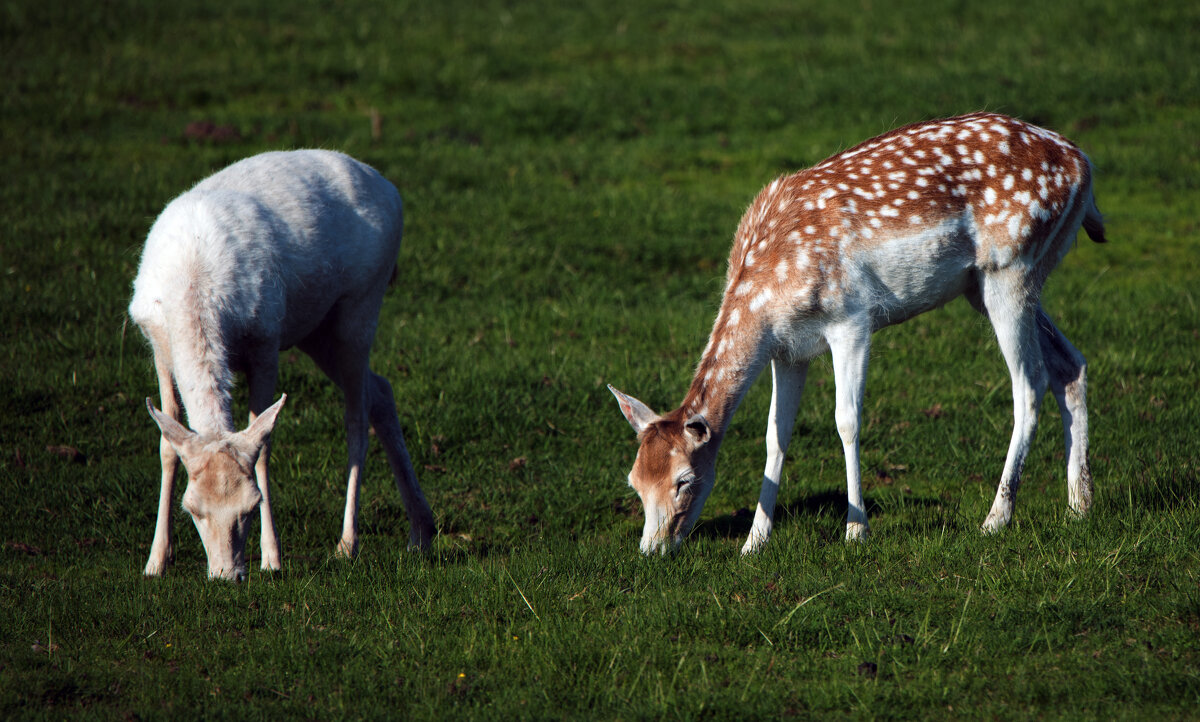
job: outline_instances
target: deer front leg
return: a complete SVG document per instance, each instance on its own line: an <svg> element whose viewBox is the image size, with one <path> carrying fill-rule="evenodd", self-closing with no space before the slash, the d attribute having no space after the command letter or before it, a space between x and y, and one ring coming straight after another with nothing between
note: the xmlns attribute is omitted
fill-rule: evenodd
<svg viewBox="0 0 1200 722"><path fill-rule="evenodd" d="M178 454L166 439L162 436L160 443L161 476L160 493L154 537L148 560L144 570L145 576L161 576L173 561L172 532L172 511L174 486L179 460Z"/></svg>
<svg viewBox="0 0 1200 722"><path fill-rule="evenodd" d="M261 450L255 466L256 481L262 497L260 504L261 542L261 566L262 570L277 571L281 569L282 554L280 541L273 517L270 493L269 464L271 441L269 436ZM264 411L272 405L278 373L278 352L273 348L268 348L258 356L248 375L250 409L249 420L251 424Z"/></svg>
<svg viewBox="0 0 1200 722"><path fill-rule="evenodd" d="M353 328L340 329L336 320L330 322L318 332L300 344L300 348L311 357L327 376L337 384L344 394L344 422L347 439L348 469L346 503L341 536L335 554L344 557L354 557L358 548L357 518L361 482L368 446L367 390L368 360L371 338L355 334ZM340 315L345 318L356 318L354 311L343 310Z"/></svg>
<svg viewBox="0 0 1200 722"><path fill-rule="evenodd" d="M172 510L175 481L180 460L177 452L165 436L160 436L160 453L161 471L160 492L154 536L148 560L143 572L147 576L160 576L165 573L166 567L173 562L172 529ZM159 349L160 345L156 344L154 357L163 413L178 421L182 421L181 407L167 359Z"/></svg>
<svg viewBox="0 0 1200 722"><path fill-rule="evenodd" d="M347 437L348 463L348 475L346 499L342 533L337 549L337 555L349 558L356 555L358 548L357 517L359 506L359 495L368 446L366 396L362 375L360 373L356 381L351 380L343 387L345 394L345 425Z"/></svg>
<svg viewBox="0 0 1200 722"><path fill-rule="evenodd" d="M835 419L843 446L846 464L848 507L846 534L846 541L861 540L868 536L870 531L862 491L859 451L859 433L870 347L870 327L868 319L851 319L830 329L826 336L831 351L836 389L836 402Z"/></svg>
<svg viewBox="0 0 1200 722"><path fill-rule="evenodd" d="M753 524L748 538L741 550L742 555L754 553L762 549L768 540L773 526L773 516L779 490L786 453L793 431L794 423L800 402L807 372L807 362L794 365L774 359L771 364L773 387L766 437L767 456L763 482Z"/></svg>

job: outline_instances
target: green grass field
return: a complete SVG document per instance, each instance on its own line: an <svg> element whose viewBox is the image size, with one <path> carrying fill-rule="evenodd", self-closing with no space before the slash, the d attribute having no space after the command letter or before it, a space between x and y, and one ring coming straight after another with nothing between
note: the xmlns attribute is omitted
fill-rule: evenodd
<svg viewBox="0 0 1200 722"><path fill-rule="evenodd" d="M785 1L322 3L51 3L16 0L1 6L0 283L0 718L60 717L740 719L794 717L1195 719L1200 701L1200 373L1200 6L1193 2L831 3ZM637 446L605 383L667 410L682 398L718 305L726 255L740 214L765 182L902 123L982 109L1006 112L1064 132L1092 156L1110 244L1081 243L1049 280L1043 304L1089 361L1095 513L1080 523L1068 519L1059 412L1047 397L1012 528L991 539L979 534L1012 431L1008 374L986 321L961 301L875 336L861 447L873 537L861 546L844 544L845 477L828 361L815 362L789 455L774 537L763 555L739 558L762 476L769 379L759 380L733 423L700 526L674 558L640 558L641 504L624 482ZM176 516L176 565L164 579L143 579L158 493L157 431L141 400L157 395L147 347L124 314L142 243L153 219L170 199L213 170L260 150L298 147L339 148L379 168L405 196L407 224L398 284L386 299L372 363L393 382L412 454L442 532L427 558L403 553L408 524L380 448L372 446L361 514L362 552L352 563L333 558L344 494L341 394L303 356L285 351L279 388L291 397L274 435L274 504L285 556L282 574L259 573L255 535L248 583L207 583L202 547L185 514Z"/></svg>

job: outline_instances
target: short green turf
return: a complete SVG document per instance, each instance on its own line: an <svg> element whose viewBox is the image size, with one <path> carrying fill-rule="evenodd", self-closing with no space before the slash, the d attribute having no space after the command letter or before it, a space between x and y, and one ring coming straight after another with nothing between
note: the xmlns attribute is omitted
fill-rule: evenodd
<svg viewBox="0 0 1200 722"><path fill-rule="evenodd" d="M784 717L1190 719L1200 703L1200 436L1200 251L1200 6L1193 2L714 2L393 2L13 2L0 6L0 500L0 717L15 718L775 719ZM861 449L873 538L844 544L845 480L828 361L814 363L786 469L774 537L761 556L739 557L761 478L769 380L751 390L722 449L717 486L691 539L673 558L639 556L640 504L625 482L636 444L605 386L609 382L663 411L681 400L718 305L727 250L742 210L770 179L904 123L984 109L1012 114L1066 133L1093 158L1110 244L1081 241L1048 282L1043 304L1088 361L1095 509L1086 521L1069 519L1059 413L1048 397L1011 528L994 538L980 535L1012 428L1008 374L986 321L960 301L874 337ZM355 561L333 559L343 505L345 452L339 392L300 354L284 352L279 390L291 396L274 437L274 499L285 569L235 585L205 581L203 551L186 515L177 516L176 564L163 579L143 579L158 494L157 434L141 400L157 395L146 345L124 314L142 242L153 219L170 199L221 166L265 149L335 147L378 167L405 196L407 224L398 284L386 297L372 364L393 382L410 449L442 532L428 557L404 553L408 525L381 450L372 447L360 519L363 551Z"/></svg>

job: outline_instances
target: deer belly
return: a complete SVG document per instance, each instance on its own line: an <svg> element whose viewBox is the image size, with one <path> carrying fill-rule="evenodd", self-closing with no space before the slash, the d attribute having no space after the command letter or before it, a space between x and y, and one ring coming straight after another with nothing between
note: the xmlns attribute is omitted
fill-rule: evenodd
<svg viewBox="0 0 1200 722"><path fill-rule="evenodd" d="M857 305L868 310L875 329L898 323L949 302L964 292L973 266L973 254L969 243L956 234L939 234L932 238L927 233L906 242L893 240L888 246L870 254L869 262L857 264L852 292L858 299Z"/></svg>

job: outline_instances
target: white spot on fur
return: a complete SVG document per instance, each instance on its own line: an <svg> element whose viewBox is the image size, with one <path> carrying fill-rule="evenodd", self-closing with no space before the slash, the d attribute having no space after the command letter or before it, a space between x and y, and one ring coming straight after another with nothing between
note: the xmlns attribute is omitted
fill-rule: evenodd
<svg viewBox="0 0 1200 722"><path fill-rule="evenodd" d="M773 293L769 288L765 288L757 295L752 299L749 305L749 310L752 312L756 312L761 308L773 297Z"/></svg>
<svg viewBox="0 0 1200 722"><path fill-rule="evenodd" d="M985 188L984 193L984 197L985 201L989 206L995 202L997 196L995 190L990 186Z"/></svg>
<svg viewBox="0 0 1200 722"><path fill-rule="evenodd" d="M1020 227L1020 215L1013 215L1009 220L1007 226L1011 238L1016 239L1019 237Z"/></svg>
<svg viewBox="0 0 1200 722"><path fill-rule="evenodd" d="M1002 185L1003 189L1007 191L1012 189L1014 185L1014 176L1010 174L1005 176Z"/></svg>

